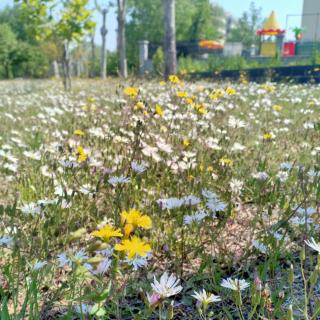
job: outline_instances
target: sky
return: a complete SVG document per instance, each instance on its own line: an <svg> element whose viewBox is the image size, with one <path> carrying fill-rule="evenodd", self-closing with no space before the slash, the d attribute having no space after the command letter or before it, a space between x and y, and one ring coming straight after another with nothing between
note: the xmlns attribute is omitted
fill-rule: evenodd
<svg viewBox="0 0 320 320"><path fill-rule="evenodd" d="M293 27L300 26L302 18L289 16L296 14L298 15L302 13L303 0L211 0L221 6L236 18L240 17L244 11L248 9L251 2L253 1L257 7L262 9L261 13L264 18L268 17L273 9L276 13L279 21L282 28L287 27L288 30L292 29ZM111 10L107 17L107 27L108 31L107 40L107 48L113 51L116 47L116 32L117 24L115 11ZM97 22L96 37L96 42L101 43L100 33L101 23L101 15L97 12L95 15L95 21ZM13 0L0 0L0 9L8 5L12 5ZM290 30L287 34L288 39L292 37L292 34ZM106 3L106 0L98 0L99 3ZM94 0L91 0L93 5Z"/></svg>

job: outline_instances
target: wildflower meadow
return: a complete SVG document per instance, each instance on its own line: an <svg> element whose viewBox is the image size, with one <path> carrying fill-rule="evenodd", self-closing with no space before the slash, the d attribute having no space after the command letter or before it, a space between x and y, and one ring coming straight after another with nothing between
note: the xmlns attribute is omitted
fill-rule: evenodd
<svg viewBox="0 0 320 320"><path fill-rule="evenodd" d="M3 81L0 85L0 262L1 320L40 319L239 319L243 320L260 319L320 319L320 202L320 93L318 85L304 84L249 83L243 78L237 83L186 80L173 74L168 81L149 80L74 80L73 91L65 92L56 80L27 80Z"/></svg>

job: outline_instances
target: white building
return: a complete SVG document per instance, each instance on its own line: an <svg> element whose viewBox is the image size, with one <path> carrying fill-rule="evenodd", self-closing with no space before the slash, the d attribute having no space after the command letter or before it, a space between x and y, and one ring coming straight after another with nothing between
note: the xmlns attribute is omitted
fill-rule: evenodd
<svg viewBox="0 0 320 320"><path fill-rule="evenodd" d="M303 29L303 41L320 41L320 0L304 0L303 6L302 21L301 26Z"/></svg>

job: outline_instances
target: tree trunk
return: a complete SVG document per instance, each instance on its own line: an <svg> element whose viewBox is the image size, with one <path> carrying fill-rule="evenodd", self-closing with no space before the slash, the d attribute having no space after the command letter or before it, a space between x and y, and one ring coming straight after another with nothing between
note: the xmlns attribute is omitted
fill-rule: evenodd
<svg viewBox="0 0 320 320"><path fill-rule="evenodd" d="M76 63L76 77L79 78L81 77L82 65L82 63L79 59Z"/></svg>
<svg viewBox="0 0 320 320"><path fill-rule="evenodd" d="M165 36L164 40L165 62L165 78L167 79L169 75L176 74L177 70L176 47L176 41L175 18L175 0L163 0L164 8L164 20Z"/></svg>
<svg viewBox="0 0 320 320"><path fill-rule="evenodd" d="M125 38L125 34L126 12L126 0L118 0L118 47L120 63L120 76L124 78L127 78L128 74L127 69L126 48Z"/></svg>
<svg viewBox="0 0 320 320"><path fill-rule="evenodd" d="M64 88L66 91L70 91L71 89L71 83L70 64L70 59L69 44L66 40L63 46L63 57L62 61L63 67L63 82Z"/></svg>
<svg viewBox="0 0 320 320"><path fill-rule="evenodd" d="M55 59L52 63L52 65L54 76L56 79L60 78L59 70L59 66L57 61Z"/></svg>
<svg viewBox="0 0 320 320"><path fill-rule="evenodd" d="M93 78L95 77L95 68L96 60L95 49L94 32L91 35L91 60L90 73L90 77Z"/></svg>
<svg viewBox="0 0 320 320"><path fill-rule="evenodd" d="M101 32L102 42L101 52L100 71L100 75L102 79L105 79L106 78L107 70L107 61L106 42L106 37L108 30L107 32L106 25L106 16L108 11L109 10L105 9L103 11L102 9L103 20L103 24L100 31Z"/></svg>
<svg viewBox="0 0 320 320"><path fill-rule="evenodd" d="M10 64L8 61L5 65L6 77L7 79L11 79L11 69Z"/></svg>

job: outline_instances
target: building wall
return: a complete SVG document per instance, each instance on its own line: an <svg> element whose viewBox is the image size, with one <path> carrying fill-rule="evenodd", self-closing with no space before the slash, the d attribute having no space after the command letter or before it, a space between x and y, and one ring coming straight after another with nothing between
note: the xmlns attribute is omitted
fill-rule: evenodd
<svg viewBox="0 0 320 320"><path fill-rule="evenodd" d="M304 33L303 40L304 41L320 41L320 0L304 0L303 8L302 23L301 25L304 30L303 35Z"/></svg>

